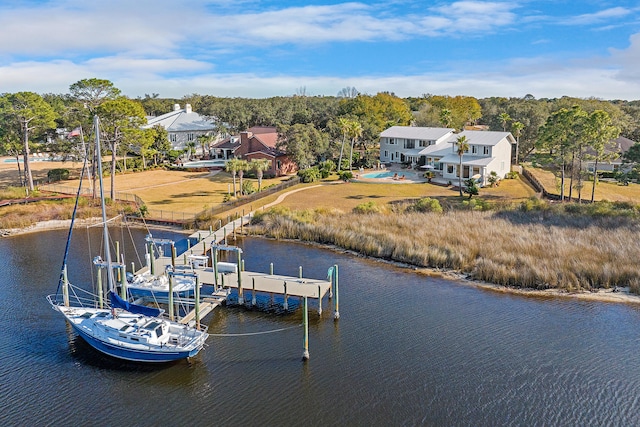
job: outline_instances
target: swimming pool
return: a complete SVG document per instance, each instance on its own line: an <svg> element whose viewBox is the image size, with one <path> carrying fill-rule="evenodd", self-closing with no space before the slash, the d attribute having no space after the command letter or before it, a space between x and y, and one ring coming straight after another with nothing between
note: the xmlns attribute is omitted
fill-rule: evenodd
<svg viewBox="0 0 640 427"><path fill-rule="evenodd" d="M386 171L384 172L373 172L364 174L360 177L365 178L375 179L390 178L394 176L394 175L398 176L396 172Z"/></svg>

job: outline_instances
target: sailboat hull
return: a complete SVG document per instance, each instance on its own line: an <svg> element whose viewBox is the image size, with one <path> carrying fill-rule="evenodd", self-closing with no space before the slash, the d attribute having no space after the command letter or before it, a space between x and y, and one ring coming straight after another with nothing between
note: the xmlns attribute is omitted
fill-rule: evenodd
<svg viewBox="0 0 640 427"><path fill-rule="evenodd" d="M111 357L129 361L149 363L165 363L196 356L203 347L208 336L206 332L196 330L187 326L153 317L122 312L116 317L112 316L111 311L106 309L68 307L52 304L53 308L63 314L66 319L76 333L93 348L102 353Z"/></svg>

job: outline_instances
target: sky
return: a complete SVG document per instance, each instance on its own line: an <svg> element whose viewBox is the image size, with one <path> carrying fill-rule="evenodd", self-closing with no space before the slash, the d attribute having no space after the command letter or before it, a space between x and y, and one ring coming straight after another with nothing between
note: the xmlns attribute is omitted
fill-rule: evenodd
<svg viewBox="0 0 640 427"><path fill-rule="evenodd" d="M365 94L391 92L401 97L419 97L425 94L484 97L488 96L552 98L567 96L586 98L640 100L640 1L614 0L417 1L393 0L358 2L329 1L175 0L0 0L0 93L25 92L68 94L70 85L84 78L108 79L126 95L133 98L156 94L162 98L181 98L192 94L253 98L296 95L335 96L342 89L350 86Z"/></svg>

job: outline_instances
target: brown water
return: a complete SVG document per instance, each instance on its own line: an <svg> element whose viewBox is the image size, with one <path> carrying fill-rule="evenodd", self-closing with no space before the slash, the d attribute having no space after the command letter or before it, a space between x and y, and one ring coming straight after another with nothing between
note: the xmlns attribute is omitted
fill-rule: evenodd
<svg viewBox="0 0 640 427"><path fill-rule="evenodd" d="M99 355L78 338L47 303L44 296L55 291L66 234L58 231L0 239L0 316L0 425L196 425L281 425L285 426L390 425L640 425L637 394L640 383L640 307L559 299L542 299L496 294L455 282L418 276L412 272L340 253L294 244L246 238L241 244L246 254L246 269L267 272L272 261L278 274L296 275L301 264L307 277L324 278L330 265L340 265L340 321L334 322L327 300L321 319L312 309L310 332L310 362L302 363L301 311L277 314L234 308L219 308L209 322L210 333L239 334L295 327L280 333L239 337L209 337L208 347L193 360L161 367L125 364ZM72 282L91 281L87 234L78 231L72 246L79 259L69 264ZM133 249L126 247L129 262L133 257ZM99 237L92 236L91 244L99 244ZM155 237L171 237L166 231Z"/></svg>

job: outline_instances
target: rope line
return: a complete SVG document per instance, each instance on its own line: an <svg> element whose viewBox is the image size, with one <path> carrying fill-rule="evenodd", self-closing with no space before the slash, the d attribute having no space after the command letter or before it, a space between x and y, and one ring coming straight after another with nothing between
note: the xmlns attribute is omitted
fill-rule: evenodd
<svg viewBox="0 0 640 427"><path fill-rule="evenodd" d="M236 334L211 334L211 333L208 335L215 337L233 337L250 336L261 335L284 331L304 326L302 325L304 324L300 324L295 326L284 328L276 329L268 331L248 333Z"/></svg>

